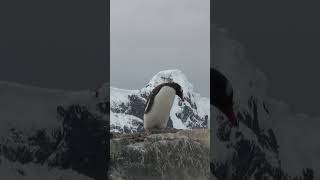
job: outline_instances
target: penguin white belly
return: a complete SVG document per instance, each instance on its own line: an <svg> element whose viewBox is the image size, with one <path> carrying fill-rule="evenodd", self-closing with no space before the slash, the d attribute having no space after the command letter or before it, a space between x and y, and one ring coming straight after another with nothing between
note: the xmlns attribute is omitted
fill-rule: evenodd
<svg viewBox="0 0 320 180"><path fill-rule="evenodd" d="M155 97L154 100L153 104L150 111L148 113L144 114L144 127L145 129L156 128L166 128L168 120L169 120L170 112L171 109L174 101L176 92L173 88L169 87L163 87Z"/></svg>

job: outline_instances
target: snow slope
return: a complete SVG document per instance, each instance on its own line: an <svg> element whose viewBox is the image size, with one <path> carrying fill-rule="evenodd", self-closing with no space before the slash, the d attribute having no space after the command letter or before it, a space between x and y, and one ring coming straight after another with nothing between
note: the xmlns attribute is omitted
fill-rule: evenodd
<svg viewBox="0 0 320 180"><path fill-rule="evenodd" d="M16 128L20 130L31 132L36 129L45 128L52 128L57 126L57 113L56 109L58 105L67 106L73 104L86 104L91 101L94 92L86 91L81 91L77 92L67 91L48 89L30 86L27 86L15 83L4 82L0 82L0 113L1 121L0 132L1 132L0 136L7 134L10 128Z"/></svg>

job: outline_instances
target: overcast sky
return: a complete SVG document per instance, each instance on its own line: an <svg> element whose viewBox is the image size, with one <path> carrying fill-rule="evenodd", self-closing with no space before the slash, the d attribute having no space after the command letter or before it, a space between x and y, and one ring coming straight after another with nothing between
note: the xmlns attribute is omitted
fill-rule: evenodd
<svg viewBox="0 0 320 180"><path fill-rule="evenodd" d="M13 1L2 1L0 7L0 20L1 24L0 33L0 81L9 81L49 88L68 89L76 90L83 89L94 89L100 87L102 83L108 81L109 64L107 54L108 49L107 44L106 16L107 10L103 1L96 1L78 0L56 0L52 1L30 0L17 0Z"/></svg>
<svg viewBox="0 0 320 180"><path fill-rule="evenodd" d="M289 103L295 113L305 113L316 116L320 116L319 96L320 88L320 73L319 69L320 65L320 32L320 25L319 21L320 17L320 3L317 1L299 1L285 0L281 1L275 0L264 1L246 0L241 1L237 0L215 0L214 19L215 23L221 25L229 30L234 38L240 42L247 48L247 52L251 62L264 72L267 76L269 84L268 92L270 96Z"/></svg>
<svg viewBox="0 0 320 180"><path fill-rule="evenodd" d="M209 90L210 44L210 11L209 0L201 0L199 1L189 0L111 0L110 34L111 80L111 85L119 88L132 89L141 89L158 71L169 69L179 69L183 71L189 80L194 86L195 90L203 96L209 97Z"/></svg>

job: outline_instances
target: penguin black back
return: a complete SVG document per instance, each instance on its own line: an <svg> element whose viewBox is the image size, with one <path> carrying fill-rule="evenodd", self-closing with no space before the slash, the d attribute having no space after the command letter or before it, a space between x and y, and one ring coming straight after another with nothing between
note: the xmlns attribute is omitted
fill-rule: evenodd
<svg viewBox="0 0 320 180"><path fill-rule="evenodd" d="M213 85L213 97L211 103L211 104L213 103L214 105L227 106L231 104L233 104L233 91L230 83L226 77L221 73L213 68L211 68L212 80L211 84Z"/></svg>
<svg viewBox="0 0 320 180"><path fill-rule="evenodd" d="M211 88L213 91L213 95L210 103L222 111L229 119L232 124L233 125L237 126L238 124L235 117L233 110L233 90L231 84L227 78L221 73L212 67L210 70L211 76L211 83L209 84L213 85L213 88Z"/></svg>
<svg viewBox="0 0 320 180"><path fill-rule="evenodd" d="M150 111L154 101L155 96L158 94L162 87L166 86L171 87L176 90L176 95L178 95L183 101L183 91L180 85L174 82L170 82L168 83L163 83L155 87L151 92L147 99L145 110L144 114L145 113L148 113Z"/></svg>

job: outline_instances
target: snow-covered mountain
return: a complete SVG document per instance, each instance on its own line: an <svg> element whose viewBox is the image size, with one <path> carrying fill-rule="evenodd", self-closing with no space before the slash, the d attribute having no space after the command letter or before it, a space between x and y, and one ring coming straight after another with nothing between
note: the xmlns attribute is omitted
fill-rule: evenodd
<svg viewBox="0 0 320 180"><path fill-rule="evenodd" d="M36 179L37 177L41 179L101 179L105 178L107 162L106 143L108 129L107 125L109 120L109 106L108 102L109 88L109 84L105 84L97 90L73 91L56 90L23 85L15 83L4 82L0 82L0 144L0 169L2 177L13 177L23 179Z"/></svg>
<svg viewBox="0 0 320 180"><path fill-rule="evenodd" d="M289 104L271 98L266 94L267 86L267 78L260 70L251 64L246 57L243 46L229 37L228 32L223 29L213 26L213 45L212 50L213 60L211 66L225 75L230 81L232 85L234 93L234 107L237 119L240 121L239 129L229 127L227 119L219 110L212 106L211 111L211 169L216 179L305 179L320 179L320 145L319 136L320 118L316 118L291 112Z"/></svg>
<svg viewBox="0 0 320 180"><path fill-rule="evenodd" d="M147 85L139 90L127 90L111 87L110 96L110 104L111 114L110 123L112 132L139 132L143 131L143 116L146 100L153 88L162 83L167 82L174 82L179 83L182 88L184 93L185 101L181 101L178 97L176 97L170 113L170 117L168 127L171 127L179 129L206 128L207 129L210 111L210 102L208 98L202 97L197 93L194 92L192 84L188 80L186 76L180 70L175 69L171 70L162 71L153 76Z"/></svg>

